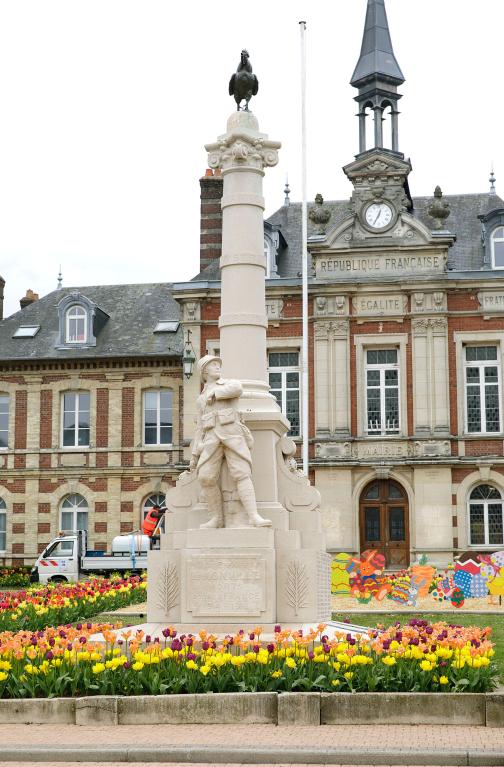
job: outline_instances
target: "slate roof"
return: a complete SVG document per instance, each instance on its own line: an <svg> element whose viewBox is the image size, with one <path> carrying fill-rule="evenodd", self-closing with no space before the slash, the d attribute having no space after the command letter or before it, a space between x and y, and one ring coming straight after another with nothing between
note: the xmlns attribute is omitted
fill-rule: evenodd
<svg viewBox="0 0 504 767"><path fill-rule="evenodd" d="M451 213L446 222L446 229L457 236L457 240L449 252L448 269L458 271L477 271L483 268L483 249L481 233L481 223L478 219L478 215L487 213L492 210L504 207L504 201L495 194L486 193L482 194L444 195L443 199L450 204ZM291 203L290 206L283 206L267 219L272 224L278 226L287 244L287 248L280 255L278 261L279 275L286 278L297 277L301 270L302 241L301 236L301 203ZM328 233L338 227L343 221L351 217L349 200L327 201L323 204L330 210L332 215L327 228ZM414 206L413 215L429 229L433 229L433 222L426 210L434 197L413 197ZM308 236L316 233L309 219L308 221Z"/></svg>
<svg viewBox="0 0 504 767"><path fill-rule="evenodd" d="M159 321L165 320L180 321L180 307L171 294L171 284L149 283L125 285L91 286L56 290L0 322L0 361L35 359L53 359L62 360L73 359L148 356L164 357L181 356L183 349L183 339L181 327L174 333L154 333L154 328ZM58 303L67 295L77 290L96 305L109 317L96 336L96 346L58 349L59 324ZM41 325L38 332L34 338L12 338L19 325Z"/></svg>

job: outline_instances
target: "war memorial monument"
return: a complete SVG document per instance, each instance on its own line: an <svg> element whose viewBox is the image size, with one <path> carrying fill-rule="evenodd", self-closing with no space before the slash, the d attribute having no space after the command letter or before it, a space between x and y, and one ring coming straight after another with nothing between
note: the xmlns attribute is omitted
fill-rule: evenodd
<svg viewBox="0 0 504 767"><path fill-rule="evenodd" d="M222 202L223 221L221 275L220 356L204 355L198 364L203 388L197 403L198 420L189 471L184 472L166 498L165 532L161 534L160 549L148 553L148 624L174 625L185 631L203 628L217 632L260 625L266 631L278 623L293 626L330 620L330 557L326 552L320 512L320 494L296 467L294 442L286 436L289 426L267 384L265 281L266 266L263 245L263 210L262 179L266 168L277 164L280 144L259 131L258 118L247 108L251 97L257 93L258 85L246 51L242 51L240 63L228 86L238 108L228 119L226 132L207 146L209 167L222 171L224 188Z"/></svg>

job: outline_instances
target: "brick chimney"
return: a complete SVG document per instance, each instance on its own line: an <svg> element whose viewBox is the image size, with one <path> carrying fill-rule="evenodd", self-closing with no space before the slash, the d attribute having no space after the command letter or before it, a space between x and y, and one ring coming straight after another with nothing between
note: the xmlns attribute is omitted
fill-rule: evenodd
<svg viewBox="0 0 504 767"><path fill-rule="evenodd" d="M39 294L35 293L29 288L26 292L26 296L20 299L20 306L22 310L39 299Z"/></svg>
<svg viewBox="0 0 504 767"><path fill-rule="evenodd" d="M200 272L213 261L220 259L222 248L222 218L221 201L223 193L223 179L220 170L207 169L204 176L200 179L201 195L200 250Z"/></svg>

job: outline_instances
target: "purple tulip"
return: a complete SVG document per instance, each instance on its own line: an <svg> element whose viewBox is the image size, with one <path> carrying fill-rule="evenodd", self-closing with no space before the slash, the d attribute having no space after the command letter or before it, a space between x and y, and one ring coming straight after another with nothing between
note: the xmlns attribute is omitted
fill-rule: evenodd
<svg viewBox="0 0 504 767"><path fill-rule="evenodd" d="M280 633L281 631L281 626L278 624L276 624L274 628L274 633Z"/></svg>

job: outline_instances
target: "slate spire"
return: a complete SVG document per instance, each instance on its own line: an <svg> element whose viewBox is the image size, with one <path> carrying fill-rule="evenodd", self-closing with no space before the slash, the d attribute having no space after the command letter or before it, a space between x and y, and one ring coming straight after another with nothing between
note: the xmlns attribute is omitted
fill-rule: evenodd
<svg viewBox="0 0 504 767"><path fill-rule="evenodd" d="M398 102L401 96L397 91L397 86L401 85L405 80L393 51L384 0L368 0L364 32L360 56L351 80L351 85L358 89L358 95L354 98L359 104L359 154L367 151L366 121L368 110L374 112L374 143L370 148L389 149L399 156L398 129ZM384 144L384 134L383 121L386 110L390 110L391 141L389 145Z"/></svg>
<svg viewBox="0 0 504 767"><path fill-rule="evenodd" d="M360 57L353 74L350 84L359 87L370 80L383 78L396 85L402 84L405 80L395 56L393 50L384 0L368 0L366 19Z"/></svg>

